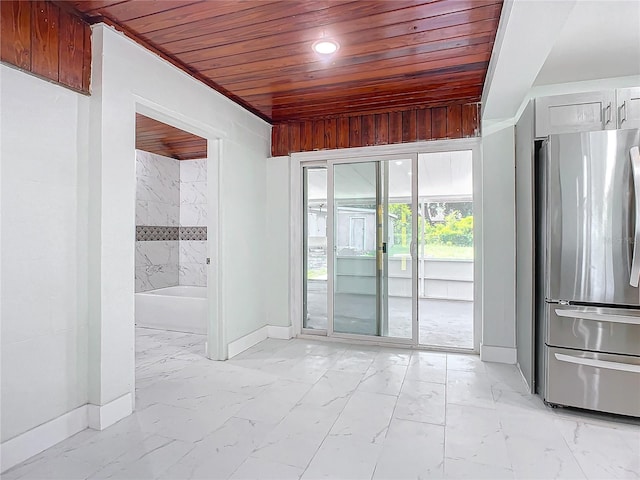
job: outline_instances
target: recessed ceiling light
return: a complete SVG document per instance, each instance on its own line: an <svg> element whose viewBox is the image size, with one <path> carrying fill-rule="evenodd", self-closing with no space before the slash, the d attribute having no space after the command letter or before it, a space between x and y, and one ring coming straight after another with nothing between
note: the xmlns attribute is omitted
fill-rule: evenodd
<svg viewBox="0 0 640 480"><path fill-rule="evenodd" d="M329 55L334 53L339 49L339 44L335 40L327 39L323 39L316 42L312 45L313 50L317 53L325 55Z"/></svg>

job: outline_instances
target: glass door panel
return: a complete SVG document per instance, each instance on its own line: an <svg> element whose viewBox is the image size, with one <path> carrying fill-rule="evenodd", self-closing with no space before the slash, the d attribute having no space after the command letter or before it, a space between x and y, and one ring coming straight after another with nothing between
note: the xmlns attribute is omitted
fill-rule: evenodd
<svg viewBox="0 0 640 480"><path fill-rule="evenodd" d="M473 209L472 150L422 154L418 155L418 210L420 215L418 240L419 344L473 349L474 345L473 292Z"/></svg>
<svg viewBox="0 0 640 480"><path fill-rule="evenodd" d="M379 171L375 162L363 162L359 163L337 164L333 166L333 214L334 248L333 267L334 271L333 312L333 331L339 333L370 335L379 335L380 328L378 310L378 273L377 250L378 246L377 229L378 220L377 215Z"/></svg>
<svg viewBox="0 0 640 480"><path fill-rule="evenodd" d="M303 316L303 328L313 330L326 331L327 327L327 211L327 167L304 167L303 172L304 218L304 251L303 302L304 311Z"/></svg>
<svg viewBox="0 0 640 480"><path fill-rule="evenodd" d="M412 181L413 159L400 159L350 163L337 163L333 165L333 239L334 243L333 264L333 332L337 333L399 338L411 341L414 337L415 314L414 287L415 283L414 262L411 250L414 229L414 203Z"/></svg>
<svg viewBox="0 0 640 480"><path fill-rule="evenodd" d="M385 257L383 276L385 283L384 292L387 303L383 305L384 317L387 321L383 326L383 335L391 337L409 339L413 338L413 264L411 248L413 236L412 179L412 159L403 159L383 161L383 170L388 180L383 184L386 189L383 196L383 206L385 213L385 234L387 249Z"/></svg>

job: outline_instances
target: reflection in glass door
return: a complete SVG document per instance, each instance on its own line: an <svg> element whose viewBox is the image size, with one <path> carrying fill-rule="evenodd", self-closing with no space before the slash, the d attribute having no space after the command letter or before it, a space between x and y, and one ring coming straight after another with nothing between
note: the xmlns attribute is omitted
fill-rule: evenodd
<svg viewBox="0 0 640 480"><path fill-rule="evenodd" d="M335 163L330 166L332 177L331 216L329 220L332 232L333 253L329 266L332 277L332 331L338 334L390 337L412 341L417 330L415 323L415 286L413 259L411 248L414 230L413 160L410 158L352 163Z"/></svg>

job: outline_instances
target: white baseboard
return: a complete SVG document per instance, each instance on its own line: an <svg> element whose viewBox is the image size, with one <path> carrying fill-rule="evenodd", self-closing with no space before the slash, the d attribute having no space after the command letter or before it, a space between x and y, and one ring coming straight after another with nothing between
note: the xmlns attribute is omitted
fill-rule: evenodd
<svg viewBox="0 0 640 480"><path fill-rule="evenodd" d="M285 327L281 326L277 326L267 325L267 334L268 338L283 339L287 340L293 338L293 326L289 326Z"/></svg>
<svg viewBox="0 0 640 480"><path fill-rule="evenodd" d="M269 327L265 326L228 344L228 359L232 358L237 355L264 340L268 337L268 328Z"/></svg>
<svg viewBox="0 0 640 480"><path fill-rule="evenodd" d="M517 357L517 353L515 348L493 346L485 345L480 345L480 357L482 361L510 364L516 364Z"/></svg>
<svg viewBox="0 0 640 480"><path fill-rule="evenodd" d="M88 427L88 405L84 405L2 443L0 447L0 457L1 461L0 470L3 472L81 431Z"/></svg>
<svg viewBox="0 0 640 480"><path fill-rule="evenodd" d="M0 472L3 472L87 428L102 430L106 428L132 413L132 403L131 394L127 393L121 397L102 406L86 404L4 442L0 446Z"/></svg>
<svg viewBox="0 0 640 480"><path fill-rule="evenodd" d="M283 339L289 339L293 338L293 326L284 327L280 326L267 325L228 344L228 359L232 358L255 345L268 338Z"/></svg>
<svg viewBox="0 0 640 480"><path fill-rule="evenodd" d="M88 406L88 424L90 428L97 430L103 430L114 424L120 420L132 414L133 413L131 392L124 395L106 404L101 406L90 404Z"/></svg>

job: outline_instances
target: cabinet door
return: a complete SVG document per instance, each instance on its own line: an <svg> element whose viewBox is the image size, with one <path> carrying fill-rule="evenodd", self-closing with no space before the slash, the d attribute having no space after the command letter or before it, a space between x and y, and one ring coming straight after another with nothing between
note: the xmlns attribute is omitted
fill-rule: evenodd
<svg viewBox="0 0 640 480"><path fill-rule="evenodd" d="M595 92L536 98L536 138L543 138L550 134L579 132L608 129L616 129L615 91Z"/></svg>
<svg viewBox="0 0 640 480"><path fill-rule="evenodd" d="M616 90L617 100L618 128L623 129L640 128L640 87L631 88L620 89Z"/></svg>

